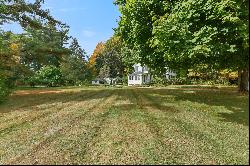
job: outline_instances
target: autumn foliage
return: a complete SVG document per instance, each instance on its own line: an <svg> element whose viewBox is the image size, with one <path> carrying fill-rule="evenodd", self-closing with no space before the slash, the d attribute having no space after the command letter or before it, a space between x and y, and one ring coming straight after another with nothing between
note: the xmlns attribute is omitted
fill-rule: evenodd
<svg viewBox="0 0 250 166"><path fill-rule="evenodd" d="M102 42L99 42L96 47L93 53L89 59L89 67L92 71L95 76L96 72L95 67L97 57L100 56L101 56L102 52L103 53L105 46L106 45Z"/></svg>

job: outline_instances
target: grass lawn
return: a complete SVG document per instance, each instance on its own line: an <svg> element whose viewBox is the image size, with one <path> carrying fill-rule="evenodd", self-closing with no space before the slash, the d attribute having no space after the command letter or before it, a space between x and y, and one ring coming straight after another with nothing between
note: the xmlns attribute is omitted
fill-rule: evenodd
<svg viewBox="0 0 250 166"><path fill-rule="evenodd" d="M175 86L163 88L111 88L107 87L65 88L53 88L19 89L11 96L9 101L0 106L0 164L249 164L249 141L248 96L238 94L235 88L216 88L185 86L181 87Z"/></svg>

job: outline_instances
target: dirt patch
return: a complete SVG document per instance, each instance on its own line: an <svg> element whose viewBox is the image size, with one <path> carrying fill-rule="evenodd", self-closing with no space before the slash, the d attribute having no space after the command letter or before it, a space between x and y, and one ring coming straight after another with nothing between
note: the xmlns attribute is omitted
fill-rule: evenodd
<svg viewBox="0 0 250 166"><path fill-rule="evenodd" d="M53 94L64 93L64 91L58 90L18 90L20 91L16 91L14 94L13 92L13 96L19 96L35 94Z"/></svg>

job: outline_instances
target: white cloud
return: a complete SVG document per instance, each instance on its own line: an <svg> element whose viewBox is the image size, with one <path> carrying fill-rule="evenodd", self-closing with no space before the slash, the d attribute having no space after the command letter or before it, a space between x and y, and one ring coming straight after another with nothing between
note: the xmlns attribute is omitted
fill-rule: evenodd
<svg viewBox="0 0 250 166"><path fill-rule="evenodd" d="M84 37L92 37L96 35L97 34L93 31L87 30L83 30L82 33Z"/></svg>

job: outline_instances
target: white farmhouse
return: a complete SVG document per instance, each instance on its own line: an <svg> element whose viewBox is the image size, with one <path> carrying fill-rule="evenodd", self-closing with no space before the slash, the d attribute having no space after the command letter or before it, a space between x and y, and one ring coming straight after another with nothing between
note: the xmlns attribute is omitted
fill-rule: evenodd
<svg viewBox="0 0 250 166"><path fill-rule="evenodd" d="M128 86L139 85L141 85L149 83L153 80L153 77L151 73L150 75L150 71L148 67L146 66L141 66L141 64L135 64L134 66L133 64L134 72L128 75ZM167 71L164 77L169 80L170 79L176 76L176 73L175 73L167 68L166 67Z"/></svg>
<svg viewBox="0 0 250 166"><path fill-rule="evenodd" d="M135 85L140 85L145 84L150 82L151 80L152 79L148 69L147 66L141 66L140 64L136 64L132 67L134 67L134 72L128 75L128 86Z"/></svg>
<svg viewBox="0 0 250 166"><path fill-rule="evenodd" d="M164 68L166 68L166 72L165 77L168 81L169 80L176 77L176 73L174 72L170 69L166 67Z"/></svg>

